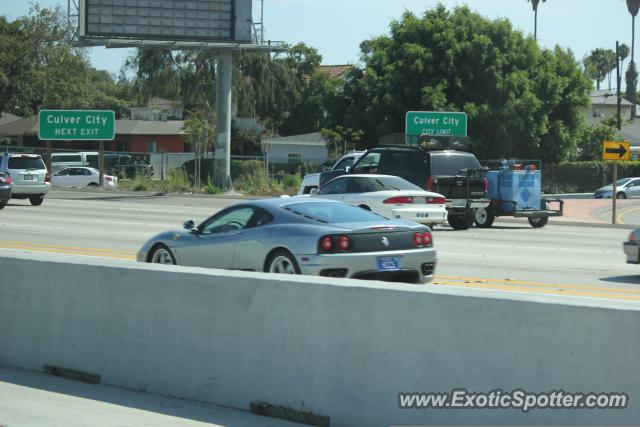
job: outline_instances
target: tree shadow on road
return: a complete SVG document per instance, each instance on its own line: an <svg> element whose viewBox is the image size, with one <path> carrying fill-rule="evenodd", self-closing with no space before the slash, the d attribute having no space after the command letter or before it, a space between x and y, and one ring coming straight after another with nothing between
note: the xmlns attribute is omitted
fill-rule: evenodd
<svg viewBox="0 0 640 427"><path fill-rule="evenodd" d="M626 275L622 276L614 276L601 278L600 280L607 282L620 283L631 284L635 284L640 285L640 275Z"/></svg>

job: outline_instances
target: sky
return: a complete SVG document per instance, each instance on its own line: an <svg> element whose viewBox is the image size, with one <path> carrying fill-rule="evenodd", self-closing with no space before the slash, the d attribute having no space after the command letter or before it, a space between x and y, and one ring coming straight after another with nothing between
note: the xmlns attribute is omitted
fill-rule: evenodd
<svg viewBox="0 0 640 427"><path fill-rule="evenodd" d="M359 45L362 41L388 33L390 21L399 19L406 10L418 15L440 3L449 8L464 5L488 18L508 18L516 29L528 35L533 35L534 15L530 3L526 0L289 0L264 0L264 15L265 39L293 44L302 42L317 49L322 56L324 65L357 64L360 57ZM625 0L549 0L540 4L538 10L538 42L545 47L552 48L556 45L571 49L578 59L582 59L593 49L599 47L614 49L616 40L631 46L631 17L627 10ZM132 53L132 49L109 49L102 47L88 48L88 55L94 67L118 74L127 55ZM0 14L13 19L28 13L31 1L23 0L0 0ZM68 0L38 0L39 4L44 7L60 5L66 10ZM254 17L260 6L260 0L254 0Z"/></svg>

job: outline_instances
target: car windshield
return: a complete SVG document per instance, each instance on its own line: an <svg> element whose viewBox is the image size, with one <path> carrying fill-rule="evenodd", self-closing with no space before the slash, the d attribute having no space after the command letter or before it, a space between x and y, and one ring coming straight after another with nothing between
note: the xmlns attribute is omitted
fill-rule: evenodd
<svg viewBox="0 0 640 427"><path fill-rule="evenodd" d="M333 202L306 202L304 203L295 203L284 205L283 209L306 218L324 223L337 223L358 222L379 221L385 218L374 213L355 206Z"/></svg>
<svg viewBox="0 0 640 427"><path fill-rule="evenodd" d="M46 169L45 165L43 161L40 157L10 157L8 164L8 169Z"/></svg>
<svg viewBox="0 0 640 427"><path fill-rule="evenodd" d="M464 153L449 153L435 154L434 152L433 157L438 157L437 161L432 161L432 171L433 175L444 175L453 176L458 174L463 169L475 169L480 167L478 160L472 155Z"/></svg>
<svg viewBox="0 0 640 427"><path fill-rule="evenodd" d="M333 169L336 170L345 169L348 167L352 166L355 160L355 157L348 157L343 159L336 164Z"/></svg>
<svg viewBox="0 0 640 427"><path fill-rule="evenodd" d="M630 181L631 181L632 178L624 178L616 181L616 183L619 187L620 186L624 185Z"/></svg>

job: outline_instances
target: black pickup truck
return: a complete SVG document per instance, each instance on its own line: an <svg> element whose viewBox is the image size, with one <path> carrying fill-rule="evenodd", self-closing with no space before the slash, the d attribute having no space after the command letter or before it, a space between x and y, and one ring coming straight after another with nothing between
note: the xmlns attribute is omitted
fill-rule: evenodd
<svg viewBox="0 0 640 427"><path fill-rule="evenodd" d="M374 173L398 176L426 190L442 194L447 199L448 221L451 227L455 229L468 229L473 223L475 215L474 209L487 207L490 202L486 197L487 187L486 168L482 168L476 157L472 154L467 152L451 150L427 151L416 147L395 145L375 148L368 151L350 168L346 170L333 170L322 173L320 177L320 186L334 178L347 173L354 174L365 174Z"/></svg>

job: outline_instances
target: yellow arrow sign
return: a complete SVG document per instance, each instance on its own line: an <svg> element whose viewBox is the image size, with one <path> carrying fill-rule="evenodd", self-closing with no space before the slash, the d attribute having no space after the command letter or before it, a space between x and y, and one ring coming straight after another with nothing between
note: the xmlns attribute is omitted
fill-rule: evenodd
<svg viewBox="0 0 640 427"><path fill-rule="evenodd" d="M603 144L603 151L602 149L603 160L630 160L630 143L621 141L604 141Z"/></svg>

